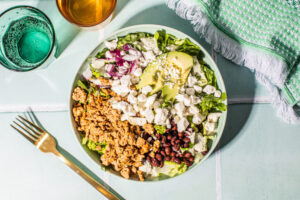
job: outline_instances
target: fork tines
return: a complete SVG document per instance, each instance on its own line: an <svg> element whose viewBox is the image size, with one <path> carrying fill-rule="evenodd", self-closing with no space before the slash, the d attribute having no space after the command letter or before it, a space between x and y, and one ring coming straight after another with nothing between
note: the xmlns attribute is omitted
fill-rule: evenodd
<svg viewBox="0 0 300 200"><path fill-rule="evenodd" d="M39 138L43 133L44 132L41 128L37 126L33 123L23 117L19 115L18 116L16 119L18 122L14 121L12 122L20 128L18 128L12 124L10 125L27 139L34 144ZM22 130L18 129L21 128ZM18 123L19 122L21 123ZM25 131L22 131L23 130Z"/></svg>

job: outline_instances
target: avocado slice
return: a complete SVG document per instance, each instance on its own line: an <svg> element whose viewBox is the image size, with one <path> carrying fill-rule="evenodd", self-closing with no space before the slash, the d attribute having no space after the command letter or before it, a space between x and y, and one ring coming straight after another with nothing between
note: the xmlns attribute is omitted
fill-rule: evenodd
<svg viewBox="0 0 300 200"><path fill-rule="evenodd" d="M162 55L150 64L147 67L142 75L141 75L139 84L137 86L138 89L142 88L148 85L154 87L150 94L151 95L161 90L162 94L166 101L173 100L179 91L179 87L180 87L185 83L188 76L193 66L193 57L187 54L182 52L178 52L174 51L175 52L170 52ZM167 74L171 71L175 71L178 73L175 75L180 77L178 78L171 74Z"/></svg>

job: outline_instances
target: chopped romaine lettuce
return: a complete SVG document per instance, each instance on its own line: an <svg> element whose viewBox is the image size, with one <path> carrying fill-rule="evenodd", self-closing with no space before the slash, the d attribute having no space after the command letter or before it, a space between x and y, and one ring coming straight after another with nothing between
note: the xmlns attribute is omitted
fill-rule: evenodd
<svg viewBox="0 0 300 200"><path fill-rule="evenodd" d="M190 143L189 145L190 146L186 148L180 147L180 149L182 153L186 151L188 151L194 147L194 144Z"/></svg>
<svg viewBox="0 0 300 200"><path fill-rule="evenodd" d="M207 80L207 84L211 85L215 87L217 86L216 79L215 75L213 70L212 70L207 66L205 64L201 64L201 69L204 73ZM201 77L202 79L200 80L203 80L203 77Z"/></svg>
<svg viewBox="0 0 300 200"><path fill-rule="evenodd" d="M166 127L162 125L154 125L154 127L157 132L157 133L162 134L164 134L166 131Z"/></svg>
<svg viewBox="0 0 300 200"><path fill-rule="evenodd" d="M105 55L106 51L110 50L108 48L104 48L104 49L97 53L97 55L95 57L99 59L101 58L105 58Z"/></svg>
<svg viewBox="0 0 300 200"><path fill-rule="evenodd" d="M107 145L105 144L103 144L99 142L96 143L91 140L87 139L89 138L84 137L82 140L82 144L87 145L88 148L93 151L97 151L99 154L103 154L105 152L106 148ZM100 150L96 148L99 148L99 146L101 147Z"/></svg>
<svg viewBox="0 0 300 200"><path fill-rule="evenodd" d="M227 110L226 106L223 102L226 98L226 93L222 93L221 97L218 98L213 95L204 96L200 104L198 104L198 108L201 109L202 112L208 112L225 111Z"/></svg>
<svg viewBox="0 0 300 200"><path fill-rule="evenodd" d="M120 49L126 44L130 44L136 48L140 50L140 47L135 45L134 43L137 41L138 41L142 38L148 37L152 37L153 35L149 33L139 32L135 32L137 33L132 33L125 35L127 36L118 37L117 48Z"/></svg>
<svg viewBox="0 0 300 200"><path fill-rule="evenodd" d="M190 124L191 128L197 133L199 132L199 130L197 126L197 125L192 122L193 116L188 116L187 119Z"/></svg>
<svg viewBox="0 0 300 200"><path fill-rule="evenodd" d="M168 47L171 45L173 45L177 46L176 49L176 51L186 53L192 56L196 56L199 60L201 60L203 56L203 54L199 46L198 46L189 40L188 38L184 39L179 39L174 36L170 34L167 34L165 30L159 30L161 31L157 31L154 35L155 39L156 39L157 45L162 52L165 53L169 51L167 48Z"/></svg>
<svg viewBox="0 0 300 200"><path fill-rule="evenodd" d="M175 175L179 175L183 173L187 170L188 167L183 162L180 164L175 163L171 161L164 161L164 167L160 168L156 168L156 172L159 174L164 174L170 176L170 177L174 177Z"/></svg>
<svg viewBox="0 0 300 200"><path fill-rule="evenodd" d="M93 65L90 65L90 68L92 72L92 75L97 78L98 78L102 76L101 72L97 71L96 69L91 66Z"/></svg>
<svg viewBox="0 0 300 200"><path fill-rule="evenodd" d="M77 85L81 88L87 91L88 93L89 91L88 87L90 86L86 86L89 84L85 82L86 83L82 82L84 81L78 80Z"/></svg>

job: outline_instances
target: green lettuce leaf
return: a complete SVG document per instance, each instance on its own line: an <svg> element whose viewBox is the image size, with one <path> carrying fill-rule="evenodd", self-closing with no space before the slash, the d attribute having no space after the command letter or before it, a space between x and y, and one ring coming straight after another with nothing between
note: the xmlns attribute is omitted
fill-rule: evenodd
<svg viewBox="0 0 300 200"><path fill-rule="evenodd" d="M153 35L149 33L139 32L135 32L137 33L132 33L125 35L127 36L118 37L117 48L119 49L123 48L121 47L127 43L130 44L139 50L141 50L141 47L132 43L135 43L133 42L140 41L141 38L152 37Z"/></svg>
<svg viewBox="0 0 300 200"><path fill-rule="evenodd" d="M157 132L157 133L162 134L164 134L166 131L166 127L162 125L154 125L154 127Z"/></svg>
<svg viewBox="0 0 300 200"><path fill-rule="evenodd" d="M180 147L180 149L182 153L189 150L194 147L195 144L190 143L189 145L190 146L186 148Z"/></svg>
<svg viewBox="0 0 300 200"><path fill-rule="evenodd" d="M90 67L90 68L92 72L92 75L97 78L101 77L102 76L101 72L97 71L94 67L93 68L91 64Z"/></svg>
<svg viewBox="0 0 300 200"><path fill-rule="evenodd" d="M158 168L157 171L159 174L163 174L167 175L171 177L173 177L177 175L179 175L183 173L187 170L188 167L183 162L180 164L175 163L171 161L164 161L164 167L162 168Z"/></svg>
<svg viewBox="0 0 300 200"><path fill-rule="evenodd" d="M213 96L215 95L212 95L204 96L200 104L198 104L198 108L201 109L202 112L211 112L222 111L226 111L227 109L226 105L222 102L226 99L226 93L222 93L221 97L219 98Z"/></svg>
<svg viewBox="0 0 300 200"><path fill-rule="evenodd" d="M193 116L188 116L187 119L190 124L191 128L197 133L199 132L199 130L197 126L197 125L192 122Z"/></svg>
<svg viewBox="0 0 300 200"><path fill-rule="evenodd" d="M201 69L204 73L207 80L207 84L211 85L215 87L217 86L216 78L213 70L212 70L207 66L205 64L201 64Z"/></svg>
<svg viewBox="0 0 300 200"><path fill-rule="evenodd" d="M105 58L105 55L106 51L110 50L107 48L105 48L103 49L99 52L97 54L95 57L99 59L101 58Z"/></svg>
<svg viewBox="0 0 300 200"><path fill-rule="evenodd" d="M87 145L88 148L93 151L97 151L99 154L103 154L105 152L107 145L105 144L103 144L99 142L93 142L93 141L86 138L83 138L82 140L82 144ZM101 150L96 150L96 147L99 146L101 147Z"/></svg>
<svg viewBox="0 0 300 200"><path fill-rule="evenodd" d="M158 48L164 53L168 52L167 47L171 45L175 45L176 47L176 51L183 52L188 54L192 56L196 56L200 61L203 57L203 53L200 48L200 47L195 44L188 39L189 38L181 39L177 38L174 36L170 34L167 34L165 30L159 30L161 31L157 31L154 35L154 37L156 40Z"/></svg>
<svg viewBox="0 0 300 200"><path fill-rule="evenodd" d="M88 92L89 92L89 88L88 90L89 85L88 82L83 81L79 80L78 79L77 85L81 88L87 91Z"/></svg>

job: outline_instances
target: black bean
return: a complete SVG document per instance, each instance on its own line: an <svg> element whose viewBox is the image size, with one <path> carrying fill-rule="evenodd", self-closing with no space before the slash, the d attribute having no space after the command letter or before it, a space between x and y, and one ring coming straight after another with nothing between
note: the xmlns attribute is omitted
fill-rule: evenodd
<svg viewBox="0 0 300 200"><path fill-rule="evenodd" d="M160 166L158 167L162 168L164 166L164 162L162 162L164 161L160 162Z"/></svg>
<svg viewBox="0 0 300 200"><path fill-rule="evenodd" d="M173 151L172 153L171 151L171 155L170 153L171 157L175 157L176 153Z"/></svg>
<svg viewBox="0 0 300 200"><path fill-rule="evenodd" d="M152 161L152 165L156 167L160 165L159 164L158 160L154 158Z"/></svg>
<svg viewBox="0 0 300 200"><path fill-rule="evenodd" d="M165 159L166 161L170 161L171 160L170 156L166 156Z"/></svg>
<svg viewBox="0 0 300 200"><path fill-rule="evenodd" d="M189 158L193 155L189 152L187 150L184 154L185 159L186 158Z"/></svg>
<svg viewBox="0 0 300 200"><path fill-rule="evenodd" d="M162 155L158 153L156 153L155 157L158 161L162 161Z"/></svg>
<svg viewBox="0 0 300 200"><path fill-rule="evenodd" d="M174 161L175 162L178 164L182 163L180 162L182 161L178 158L175 158Z"/></svg>
<svg viewBox="0 0 300 200"><path fill-rule="evenodd" d="M161 156L162 154L165 158L166 154L164 150L163 150L161 150L160 152Z"/></svg>
<svg viewBox="0 0 300 200"><path fill-rule="evenodd" d="M190 162L192 162L193 164L194 160L194 157L192 156L188 158Z"/></svg>
<svg viewBox="0 0 300 200"><path fill-rule="evenodd" d="M189 161L185 159L184 162L187 166L191 166L191 165L190 161Z"/></svg>
<svg viewBox="0 0 300 200"><path fill-rule="evenodd" d="M184 137L183 140L185 143L189 143L190 141L191 140L187 137Z"/></svg>
<svg viewBox="0 0 300 200"><path fill-rule="evenodd" d="M170 155L171 151L171 148L170 147L166 147L165 149L166 155Z"/></svg>
<svg viewBox="0 0 300 200"><path fill-rule="evenodd" d="M189 147L189 143L184 143L183 146L184 148L188 148Z"/></svg>
<svg viewBox="0 0 300 200"><path fill-rule="evenodd" d="M148 156L146 158L149 163L151 163L151 158L152 157Z"/></svg>
<svg viewBox="0 0 300 200"><path fill-rule="evenodd" d="M170 130L175 131L177 130L177 126L175 125L176 126L172 127L172 129Z"/></svg>
<svg viewBox="0 0 300 200"><path fill-rule="evenodd" d="M162 143L166 143L166 138L167 140L166 136L162 136L162 141L161 139Z"/></svg>
<svg viewBox="0 0 300 200"><path fill-rule="evenodd" d="M179 132L178 135L179 137L183 137L184 135L184 133L183 132Z"/></svg>
<svg viewBox="0 0 300 200"><path fill-rule="evenodd" d="M170 135L167 135L167 139L170 140L172 139L172 135L168 134Z"/></svg>
<svg viewBox="0 0 300 200"><path fill-rule="evenodd" d="M170 143L167 143L163 144L163 147L170 147L172 145Z"/></svg>
<svg viewBox="0 0 300 200"><path fill-rule="evenodd" d="M175 141L175 144L180 144L181 141L179 139Z"/></svg>

